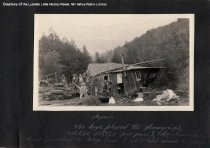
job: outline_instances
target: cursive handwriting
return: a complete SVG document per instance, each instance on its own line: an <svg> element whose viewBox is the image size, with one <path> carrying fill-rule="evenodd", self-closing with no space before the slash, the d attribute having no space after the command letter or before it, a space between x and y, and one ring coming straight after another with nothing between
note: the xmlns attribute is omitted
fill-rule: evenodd
<svg viewBox="0 0 210 148"><path fill-rule="evenodd" d="M92 122L86 123L79 122L73 125L71 129L66 130L65 134L60 137L56 136L37 137L31 136L27 137L26 141L31 143L48 142L71 142L73 143L86 142L94 144L104 143L119 144L147 144L145 143L152 144L156 143L169 144L188 144L192 146L198 146L202 145L205 137L201 134L199 130L186 131L182 125L170 125L166 126L162 125L158 125L154 123L145 124L135 123L127 123L123 122L123 123L116 122L114 123L110 122L106 123L101 123L97 120L108 119L112 119L114 117L97 114L91 118L96 120L92 120Z"/></svg>
<svg viewBox="0 0 210 148"><path fill-rule="evenodd" d="M99 120L106 119L113 119L113 116L111 115L103 115L97 114L93 116L92 115L91 119L95 119Z"/></svg>

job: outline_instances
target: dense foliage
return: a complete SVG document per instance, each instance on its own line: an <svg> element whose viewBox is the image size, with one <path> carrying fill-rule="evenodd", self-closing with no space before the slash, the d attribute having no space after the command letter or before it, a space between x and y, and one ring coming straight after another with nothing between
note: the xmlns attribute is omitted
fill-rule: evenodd
<svg viewBox="0 0 210 148"><path fill-rule="evenodd" d="M147 31L146 33L139 37L136 37L132 42L127 42L122 46L116 48L107 52L102 56L107 55L107 53L112 52L112 57L111 62L121 63L121 54L123 53L124 57L124 61L129 64L144 61L148 61L158 59L165 59L160 65L166 67L160 74L158 83L152 86L158 87L163 86L174 89L178 89L187 90L189 86L189 19L179 19L175 22L171 23L171 24ZM109 57L111 56L106 56Z"/></svg>
<svg viewBox="0 0 210 148"><path fill-rule="evenodd" d="M64 74L67 76L68 80L70 80L72 76L72 74L77 74L84 73L86 70L88 65L91 61L91 57L85 45L84 45L82 49L78 48L73 40L69 41L65 38L61 39L59 37L55 32L52 32L48 34L50 35L43 35L39 41L39 73L41 78L46 75L52 73L56 72L59 74Z"/></svg>

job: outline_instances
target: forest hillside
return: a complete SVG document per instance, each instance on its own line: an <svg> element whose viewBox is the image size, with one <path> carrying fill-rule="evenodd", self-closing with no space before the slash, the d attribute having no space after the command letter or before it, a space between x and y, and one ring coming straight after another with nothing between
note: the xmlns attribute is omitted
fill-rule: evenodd
<svg viewBox="0 0 210 148"><path fill-rule="evenodd" d="M125 63L130 64L144 61L148 61L158 59L164 59L164 61L157 63L161 66L165 66L165 69L161 71L158 79L160 80L155 82L158 83L152 86L157 87L161 87L161 86L169 88L174 89L188 90L189 84L189 19L178 19L177 21L165 26L162 26L148 31L144 34L139 37L136 37L133 41L127 42L123 45L111 50L106 52L102 55L106 62L110 62L121 63L121 56L123 53Z"/></svg>

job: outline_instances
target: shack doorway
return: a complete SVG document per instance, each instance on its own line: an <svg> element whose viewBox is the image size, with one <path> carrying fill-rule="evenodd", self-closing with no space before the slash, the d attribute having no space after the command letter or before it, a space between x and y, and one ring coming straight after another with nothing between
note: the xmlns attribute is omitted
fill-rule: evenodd
<svg viewBox="0 0 210 148"><path fill-rule="evenodd" d="M108 75L104 75L104 80L108 81L109 79Z"/></svg>

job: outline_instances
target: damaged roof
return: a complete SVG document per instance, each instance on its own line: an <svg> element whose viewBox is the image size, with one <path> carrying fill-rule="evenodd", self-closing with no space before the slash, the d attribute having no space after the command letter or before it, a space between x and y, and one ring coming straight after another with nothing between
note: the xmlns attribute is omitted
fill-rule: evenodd
<svg viewBox="0 0 210 148"><path fill-rule="evenodd" d="M116 69L121 68L122 68L122 64L114 63L92 63L88 65L87 72L88 73L92 76L95 76L102 73L107 71ZM125 65L127 65L126 63Z"/></svg>
<svg viewBox="0 0 210 148"><path fill-rule="evenodd" d="M116 73L121 72L125 70L126 71L134 70L139 69L161 69L165 67L151 66L136 66L132 65L124 64L125 69L123 70L123 68L122 64L114 63L92 63L88 65L87 72L88 73L92 76L95 76L102 73L107 73L111 72Z"/></svg>

